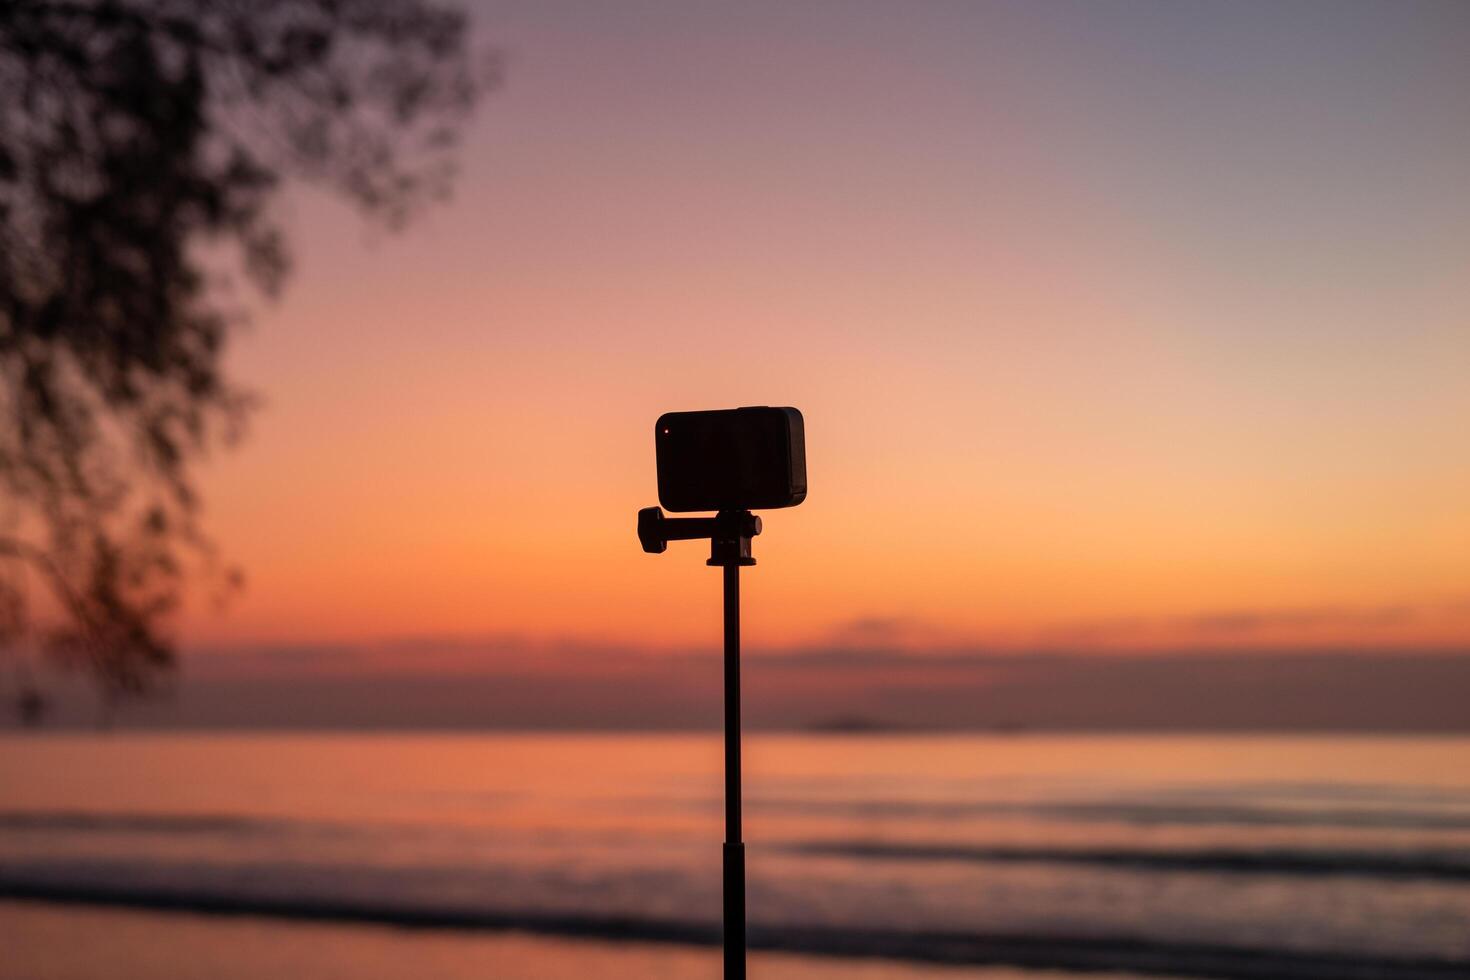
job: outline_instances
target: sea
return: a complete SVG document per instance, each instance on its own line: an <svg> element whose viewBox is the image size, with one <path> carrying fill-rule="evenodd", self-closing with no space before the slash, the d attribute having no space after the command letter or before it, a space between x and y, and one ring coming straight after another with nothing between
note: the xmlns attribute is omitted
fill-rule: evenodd
<svg viewBox="0 0 1470 980"><path fill-rule="evenodd" d="M719 977L723 758L718 734L114 733L0 734L0 978L76 978ZM744 745L750 976L772 980L1097 977L1470 979L1470 740L1462 737L962 734L749 734Z"/></svg>

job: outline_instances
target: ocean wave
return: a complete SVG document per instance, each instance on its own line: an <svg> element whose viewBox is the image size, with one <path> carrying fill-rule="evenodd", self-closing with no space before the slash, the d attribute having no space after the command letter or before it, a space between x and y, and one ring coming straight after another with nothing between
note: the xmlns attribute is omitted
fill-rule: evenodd
<svg viewBox="0 0 1470 980"><path fill-rule="evenodd" d="M178 834L276 832L299 826L300 822L221 814L193 814L130 812L99 812L75 810L53 810L49 811L0 811L0 830L84 831Z"/></svg>
<svg viewBox="0 0 1470 980"><path fill-rule="evenodd" d="M1470 973L1470 960L1350 955L1131 938L1052 934L1019 934L762 924L749 927L751 949L843 957L872 957L969 966L1005 966L1046 970L1107 971L1166 976L1187 976L1225 980L1461 980ZM508 930L609 940L710 946L719 943L720 931L716 922L572 913L392 905L361 901L239 895L213 891L0 879L0 899L111 906L160 911L386 925L398 927L467 930Z"/></svg>
<svg viewBox="0 0 1470 980"><path fill-rule="evenodd" d="M1043 801L853 799L796 797L748 797L746 807L753 812L886 819L957 820L1012 817L1051 822L1120 824L1143 827L1166 826L1277 827L1441 831L1470 831L1470 812L1452 809L1432 810L1389 808L1237 805L1154 801L1047 800ZM0 811L0 830L190 834L228 833L251 834L318 832L347 833L357 828L349 824L229 814L188 814L157 812L100 812L80 810L18 811ZM649 797L638 801L642 807L674 806L716 811L724 804L713 798L688 799Z"/></svg>
<svg viewBox="0 0 1470 980"><path fill-rule="evenodd" d="M788 851L805 854L854 858L911 861L1068 864L1116 867L1131 870L1246 874L1335 875L1470 882L1470 852L1457 850L1379 851L1269 848L1265 849L1171 849L997 846L943 843L836 840L800 842L783 847Z"/></svg>
<svg viewBox="0 0 1470 980"><path fill-rule="evenodd" d="M785 813L952 820L1012 816L1056 822L1111 823L1138 826L1274 826L1424 830L1470 830L1470 811L1381 808L1213 805L1136 801L1045 801L1041 802L871 799L867 800L757 797L746 800L748 810Z"/></svg>
<svg viewBox="0 0 1470 980"><path fill-rule="evenodd" d="M1389 783L1264 780L1226 783L1181 784L1154 788L1149 795L1159 798L1174 800L1203 801L1286 799L1336 803L1362 803L1451 807L1470 807L1470 790L1452 786Z"/></svg>

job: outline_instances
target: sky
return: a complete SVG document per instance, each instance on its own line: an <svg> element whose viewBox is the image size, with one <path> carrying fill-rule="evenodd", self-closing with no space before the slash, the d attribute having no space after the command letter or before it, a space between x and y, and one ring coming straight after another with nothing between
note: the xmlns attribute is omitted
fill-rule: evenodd
<svg viewBox="0 0 1470 980"><path fill-rule="evenodd" d="M500 51L505 75L466 130L455 197L398 235L367 228L345 205L307 187L289 189L280 213L298 261L284 299L261 307L228 356L233 373L263 397L246 442L202 471L208 526L249 583L224 611L192 601L178 627L188 672L268 673L324 658L341 673L498 671L524 659L550 678L577 672L598 651L685 658L718 648L719 579L697 542L645 556L633 536L637 509L656 503L652 424L666 410L793 404L806 414L810 495L799 509L769 512L744 581L745 639L752 657L879 652L895 658L1470 652L1470 290L1470 7L1463 3L926 2L474 3L476 42Z"/></svg>

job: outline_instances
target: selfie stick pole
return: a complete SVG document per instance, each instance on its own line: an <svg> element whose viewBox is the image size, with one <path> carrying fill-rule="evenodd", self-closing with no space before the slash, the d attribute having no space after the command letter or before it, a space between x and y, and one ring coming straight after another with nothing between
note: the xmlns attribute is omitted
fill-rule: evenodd
<svg viewBox="0 0 1470 980"><path fill-rule="evenodd" d="M725 841L723 847L723 940L724 974L726 980L745 980L745 866L741 824L741 742L739 632L739 564L723 565L724 601L724 671Z"/></svg>
<svg viewBox="0 0 1470 980"><path fill-rule="evenodd" d="M739 568L757 563L751 554L751 538L762 531L761 519L747 511L722 511L714 518L664 518L659 508L649 508L639 512L639 537L646 552L661 553L669 540L711 538L711 555L707 565L723 567L724 667L725 833L723 849L723 951L725 980L746 980L745 864L742 834Z"/></svg>
<svg viewBox="0 0 1470 980"><path fill-rule="evenodd" d="M741 566L756 564L750 553L751 537L741 531L760 532L759 519L747 512L721 513L716 521L730 537L714 536L709 564L723 566L725 802L726 837L723 849L723 917L724 975L727 980L746 980L745 857L741 823L742 811L740 648L740 610L739 571Z"/></svg>

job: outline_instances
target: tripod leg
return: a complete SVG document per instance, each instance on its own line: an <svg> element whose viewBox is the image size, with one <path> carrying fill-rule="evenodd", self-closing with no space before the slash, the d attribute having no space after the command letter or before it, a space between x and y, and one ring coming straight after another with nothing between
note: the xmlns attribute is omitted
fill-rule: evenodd
<svg viewBox="0 0 1470 980"><path fill-rule="evenodd" d="M746 980L745 867L741 823L741 734L739 638L739 564L724 564L724 645L726 842L723 851L723 931L725 980Z"/></svg>

